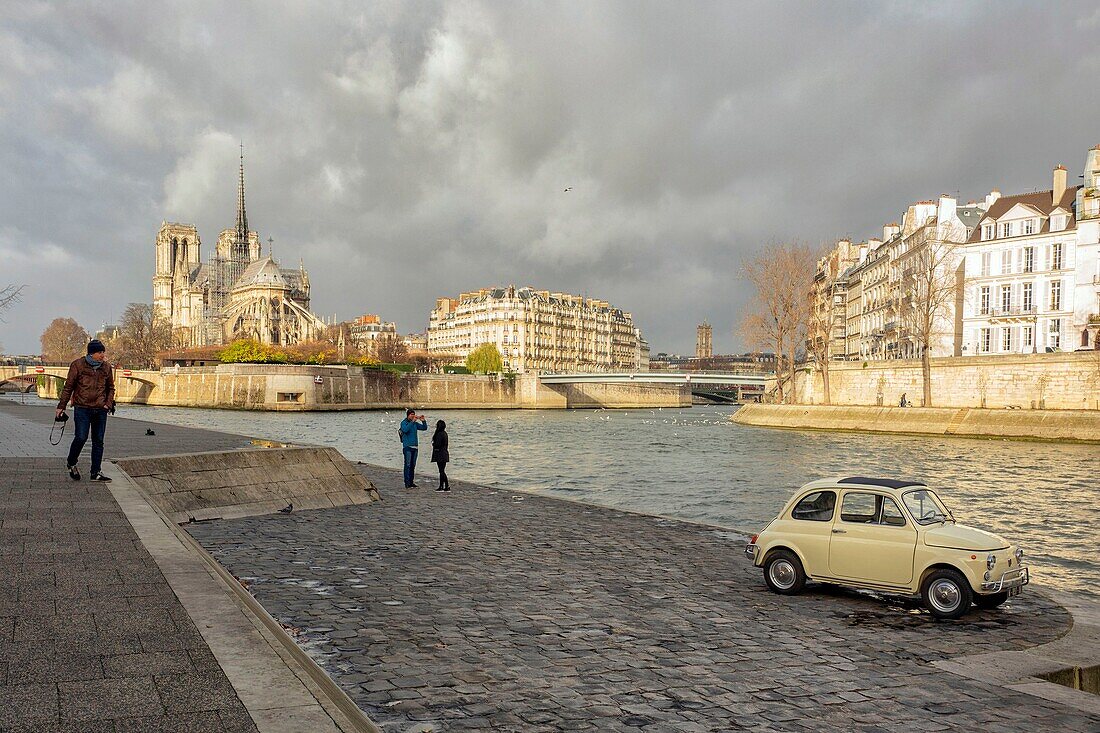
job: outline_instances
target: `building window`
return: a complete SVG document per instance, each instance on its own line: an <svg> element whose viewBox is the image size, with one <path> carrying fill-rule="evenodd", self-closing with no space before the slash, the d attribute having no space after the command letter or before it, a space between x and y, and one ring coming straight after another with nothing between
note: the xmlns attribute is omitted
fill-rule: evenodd
<svg viewBox="0 0 1100 733"><path fill-rule="evenodd" d="M1034 343L1034 334L1032 326L1024 326L1022 329L1022 345L1025 347L1032 347Z"/></svg>
<svg viewBox="0 0 1100 733"><path fill-rule="evenodd" d="M981 315L985 315L989 314L990 306L990 286L982 286L980 290L980 307L979 312Z"/></svg>
<svg viewBox="0 0 1100 733"><path fill-rule="evenodd" d="M981 258L981 275L986 276L990 275L991 253L987 252L983 252Z"/></svg>
<svg viewBox="0 0 1100 733"><path fill-rule="evenodd" d="M1055 270L1063 269L1063 249L1064 245L1061 243L1052 244L1051 257L1051 268Z"/></svg>
<svg viewBox="0 0 1100 733"><path fill-rule="evenodd" d="M1001 311L1007 313L1011 308L1011 285L1002 285L1000 290L1001 298Z"/></svg>
<svg viewBox="0 0 1100 733"><path fill-rule="evenodd" d="M1060 348L1061 334L1061 319L1051 319L1049 322L1048 345L1056 349Z"/></svg>
<svg viewBox="0 0 1100 733"><path fill-rule="evenodd" d="M1029 219L1024 222L1023 227L1024 231L1022 232L1026 235L1029 235L1035 232L1035 219Z"/></svg>
<svg viewBox="0 0 1100 733"><path fill-rule="evenodd" d="M982 240L989 240L994 238L995 230L995 225L991 224L983 225L983 229Z"/></svg>
<svg viewBox="0 0 1100 733"><path fill-rule="evenodd" d="M991 328L981 328L980 345L980 352L987 353L991 350Z"/></svg>
<svg viewBox="0 0 1100 733"><path fill-rule="evenodd" d="M1006 250L1002 252L1001 274L1010 274L1012 270L1012 250Z"/></svg>
<svg viewBox="0 0 1100 733"><path fill-rule="evenodd" d="M1022 289L1022 310L1025 312L1031 312L1033 308L1033 283L1028 282L1023 284Z"/></svg>
<svg viewBox="0 0 1100 733"><path fill-rule="evenodd" d="M1009 352L1012 350L1012 329L1008 327L1001 328L1002 334L1002 344L1001 342L1002 351Z"/></svg>
<svg viewBox="0 0 1100 733"><path fill-rule="evenodd" d="M1012 236L1012 222L1001 223L1001 237L1008 237Z"/></svg>
<svg viewBox="0 0 1100 733"><path fill-rule="evenodd" d="M1049 309L1052 311L1057 311L1061 310L1061 306L1062 284L1060 280L1055 280L1050 283L1050 304Z"/></svg>
<svg viewBox="0 0 1100 733"><path fill-rule="evenodd" d="M1023 249L1023 264L1022 271L1026 273L1034 272L1034 247L1027 247Z"/></svg>

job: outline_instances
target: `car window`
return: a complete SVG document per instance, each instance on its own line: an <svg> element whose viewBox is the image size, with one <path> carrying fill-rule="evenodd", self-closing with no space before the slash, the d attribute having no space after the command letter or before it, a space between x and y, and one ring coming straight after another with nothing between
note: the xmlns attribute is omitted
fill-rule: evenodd
<svg viewBox="0 0 1100 733"><path fill-rule="evenodd" d="M944 521L952 517L934 492L927 489L920 489L904 493L902 498L905 505L916 522L923 525Z"/></svg>
<svg viewBox="0 0 1100 733"><path fill-rule="evenodd" d="M905 518L897 504L891 497L880 497L882 502L881 511L881 524L891 526L905 526L906 522Z"/></svg>
<svg viewBox="0 0 1100 733"><path fill-rule="evenodd" d="M849 492L844 495L841 511L841 521L852 523L864 523L868 524L877 523L877 498L875 494L859 492Z"/></svg>
<svg viewBox="0 0 1100 733"><path fill-rule="evenodd" d="M793 519L815 521L828 521L832 520L837 495L832 491L822 491L809 494L797 503L791 514Z"/></svg>

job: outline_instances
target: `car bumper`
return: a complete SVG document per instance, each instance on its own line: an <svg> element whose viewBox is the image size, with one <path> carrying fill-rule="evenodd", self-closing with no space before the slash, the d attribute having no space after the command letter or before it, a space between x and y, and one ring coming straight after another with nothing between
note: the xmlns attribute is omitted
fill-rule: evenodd
<svg viewBox="0 0 1100 733"><path fill-rule="evenodd" d="M756 557L756 553L757 545L753 543L748 543L745 548L745 553L747 557L755 563Z"/></svg>
<svg viewBox="0 0 1100 733"><path fill-rule="evenodd" d="M980 590L983 593L996 593L1008 591L1029 584L1030 580L1028 567L1024 566L1005 572L999 579L982 582Z"/></svg>

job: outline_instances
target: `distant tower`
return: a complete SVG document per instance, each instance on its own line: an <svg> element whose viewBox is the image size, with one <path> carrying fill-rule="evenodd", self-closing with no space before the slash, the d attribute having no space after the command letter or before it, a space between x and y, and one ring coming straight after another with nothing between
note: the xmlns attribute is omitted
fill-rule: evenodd
<svg viewBox="0 0 1100 733"><path fill-rule="evenodd" d="M708 359L713 356L712 333L712 325L705 321L697 327L696 359Z"/></svg>

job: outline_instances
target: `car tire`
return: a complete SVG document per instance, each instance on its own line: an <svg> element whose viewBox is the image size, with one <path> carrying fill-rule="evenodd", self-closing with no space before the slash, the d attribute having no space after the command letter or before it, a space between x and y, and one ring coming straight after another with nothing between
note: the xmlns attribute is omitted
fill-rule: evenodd
<svg viewBox="0 0 1100 733"><path fill-rule="evenodd" d="M939 569L930 573L921 585L921 595L924 606L935 618L947 620L959 618L968 612L972 603L973 595L967 579L959 572L952 569Z"/></svg>
<svg viewBox="0 0 1100 733"><path fill-rule="evenodd" d="M801 592L806 582L806 576L799 558L793 552L786 550L777 550L770 554L765 561L763 568L766 583L773 592L784 595L795 595Z"/></svg>
<svg viewBox="0 0 1100 733"><path fill-rule="evenodd" d="M1008 592L1001 592L987 595L974 595L974 603L978 608L986 610L996 608L1005 602L1008 598Z"/></svg>

